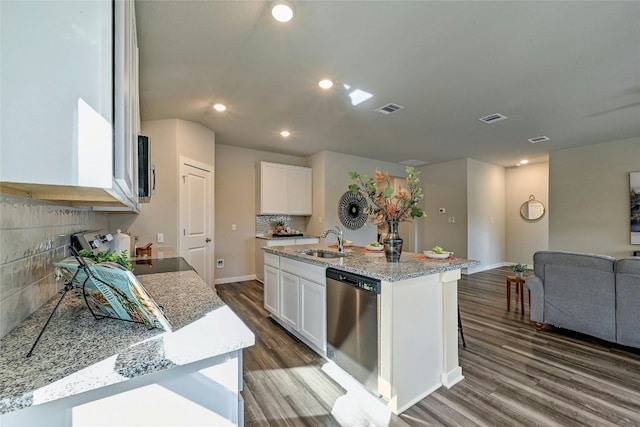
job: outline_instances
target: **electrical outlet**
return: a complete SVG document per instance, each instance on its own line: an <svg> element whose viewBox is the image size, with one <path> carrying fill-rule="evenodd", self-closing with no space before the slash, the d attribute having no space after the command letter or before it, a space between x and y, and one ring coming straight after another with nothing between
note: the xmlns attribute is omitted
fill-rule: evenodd
<svg viewBox="0 0 640 427"><path fill-rule="evenodd" d="M159 243L163 243L164 241L164 234L162 233L157 233L157 242Z"/></svg>
<svg viewBox="0 0 640 427"><path fill-rule="evenodd" d="M237 229L237 228L236 224L232 224L231 229L232 231L236 231Z"/></svg>
<svg viewBox="0 0 640 427"><path fill-rule="evenodd" d="M217 259L217 263L216 267L219 268L224 268L224 259Z"/></svg>

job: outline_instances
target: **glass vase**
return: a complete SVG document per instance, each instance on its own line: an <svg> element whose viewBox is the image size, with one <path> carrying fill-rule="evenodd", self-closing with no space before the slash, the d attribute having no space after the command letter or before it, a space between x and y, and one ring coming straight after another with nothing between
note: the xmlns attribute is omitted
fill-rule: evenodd
<svg viewBox="0 0 640 427"><path fill-rule="evenodd" d="M386 260L389 262L399 262L402 250L403 240L398 233L398 229L399 221L388 221L388 231L387 235L383 238L382 243L383 243Z"/></svg>

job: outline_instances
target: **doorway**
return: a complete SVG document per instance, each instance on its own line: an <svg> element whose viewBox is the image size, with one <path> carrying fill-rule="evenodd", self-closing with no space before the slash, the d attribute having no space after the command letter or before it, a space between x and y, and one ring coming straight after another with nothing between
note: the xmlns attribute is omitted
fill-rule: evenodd
<svg viewBox="0 0 640 427"><path fill-rule="evenodd" d="M208 285L213 285L212 268L212 260L214 245L213 235L214 225L213 194L213 166L205 164L180 156L179 211L179 253L197 272Z"/></svg>

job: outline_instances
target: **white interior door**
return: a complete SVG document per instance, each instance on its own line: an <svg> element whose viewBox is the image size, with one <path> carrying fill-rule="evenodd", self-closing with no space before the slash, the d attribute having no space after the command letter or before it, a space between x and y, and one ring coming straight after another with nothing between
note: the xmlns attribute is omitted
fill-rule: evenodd
<svg viewBox="0 0 640 427"><path fill-rule="evenodd" d="M213 167L181 157L180 190L180 205L179 254L194 268L207 284L212 284L213 224L213 210L212 177Z"/></svg>

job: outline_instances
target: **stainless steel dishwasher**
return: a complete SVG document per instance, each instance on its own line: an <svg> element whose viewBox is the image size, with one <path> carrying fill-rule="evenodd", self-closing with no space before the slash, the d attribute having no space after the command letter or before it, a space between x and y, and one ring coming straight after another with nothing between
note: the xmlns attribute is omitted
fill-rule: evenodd
<svg viewBox="0 0 640 427"><path fill-rule="evenodd" d="M379 280L366 277L330 268L326 269L327 332L327 357L373 392L378 395L378 373L379 369L378 352L378 323L380 284Z"/></svg>

